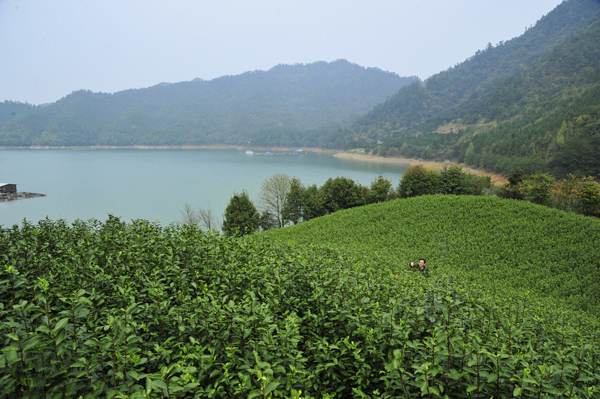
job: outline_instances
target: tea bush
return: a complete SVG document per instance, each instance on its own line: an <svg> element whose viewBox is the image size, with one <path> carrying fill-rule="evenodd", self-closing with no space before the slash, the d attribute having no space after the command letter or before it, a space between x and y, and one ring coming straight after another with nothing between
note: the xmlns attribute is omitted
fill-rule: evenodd
<svg viewBox="0 0 600 399"><path fill-rule="evenodd" d="M386 262L386 258L374 253L370 259L358 246L356 253L307 244L290 246L265 236L223 237L188 225L163 227L142 220L126 224L112 217L104 223L96 221L68 223L48 220L2 230L0 244L0 325L2 341L0 360L0 396L8 398L199 398L228 397L253 398L369 398L469 398L556 397L591 398L598 394L599 371L598 324L594 318L573 315L532 298L500 295L435 274L428 279ZM297 225L311 229L314 238L327 233L309 222Z"/></svg>

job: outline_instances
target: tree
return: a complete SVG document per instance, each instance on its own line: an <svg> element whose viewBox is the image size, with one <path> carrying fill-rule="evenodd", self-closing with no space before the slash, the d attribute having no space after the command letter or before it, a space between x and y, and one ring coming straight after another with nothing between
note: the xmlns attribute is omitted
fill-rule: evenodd
<svg viewBox="0 0 600 399"><path fill-rule="evenodd" d="M451 165L450 167L446 166L439 172L437 193L444 194L467 195L482 195L485 189L489 189L492 187L491 178L487 176L479 176L465 172L458 165Z"/></svg>
<svg viewBox="0 0 600 399"><path fill-rule="evenodd" d="M197 213L198 218L201 225L208 231L219 228L217 216L213 213L209 203L209 205L207 209L202 208L198 208Z"/></svg>
<svg viewBox="0 0 600 399"><path fill-rule="evenodd" d="M378 203L383 202L388 200L392 191L392 183L389 179L385 178L381 174L372 182L368 191L368 196L367 203Z"/></svg>
<svg viewBox="0 0 600 399"><path fill-rule="evenodd" d="M267 211L263 211L261 215L260 214L259 225L261 231L273 230L272 229L278 228L278 222L274 215Z"/></svg>
<svg viewBox="0 0 600 399"><path fill-rule="evenodd" d="M518 168L511 170L511 173L508 178L509 184L512 186L516 186L520 183L522 182L524 173L522 169Z"/></svg>
<svg viewBox="0 0 600 399"><path fill-rule="evenodd" d="M363 195L361 186L356 184L353 180L345 177L338 177L334 179L329 178L321 188L325 198L324 208L327 213L332 213L344 209L349 209L358 206L365 205L365 200Z"/></svg>
<svg viewBox="0 0 600 399"><path fill-rule="evenodd" d="M588 177L583 183L581 187L578 191L578 195L577 200L579 213L581 213L586 216L593 216L600 217L600 186L597 182L593 181L591 177Z"/></svg>
<svg viewBox="0 0 600 399"><path fill-rule="evenodd" d="M438 192L442 194L463 194L464 183L465 179L465 173L460 167L456 165L449 166L451 167L445 166L439 175Z"/></svg>
<svg viewBox="0 0 600 399"><path fill-rule="evenodd" d="M209 206L207 209L201 208L194 210L190 204L186 203L183 210L181 211L182 219L182 223L191 225L195 225L199 224L207 230L218 229L219 227L217 218L212 211L209 204Z"/></svg>
<svg viewBox="0 0 600 399"><path fill-rule="evenodd" d="M194 225L198 224L200 221L199 215L197 213L192 207L189 203L186 203L183 210L181 211L180 212L182 216L182 222L183 224Z"/></svg>
<svg viewBox="0 0 600 399"><path fill-rule="evenodd" d="M298 178L294 176L290 183L290 191L286 199L282 213L284 224L291 222L295 224L299 223L302 219L302 215L305 199L305 189Z"/></svg>
<svg viewBox="0 0 600 399"><path fill-rule="evenodd" d="M285 174L276 174L268 179L263 181L259 195L259 206L262 212L266 212L272 215L277 221L277 227L282 228L284 224L283 212L287 197L291 188L291 178Z"/></svg>
<svg viewBox="0 0 600 399"><path fill-rule="evenodd" d="M576 176L572 174L568 174L557 186L557 190L555 194L555 207L564 211L573 211L575 207L579 188L581 187L581 182Z"/></svg>
<svg viewBox="0 0 600 399"><path fill-rule="evenodd" d="M509 183L503 185L499 191L499 196L505 198L517 199L522 200L524 197L520 190L520 184L523 180L523 175L524 173L522 169L518 168L512 170L512 171L508 178Z"/></svg>
<svg viewBox="0 0 600 399"><path fill-rule="evenodd" d="M549 205L549 202L555 188L555 179L548 175L543 173L537 173L523 179L523 180L520 184L520 190L526 200L541 205Z"/></svg>
<svg viewBox="0 0 600 399"><path fill-rule="evenodd" d="M473 164L475 156L475 151L474 146L472 142L470 142L465 155L465 162L468 164Z"/></svg>
<svg viewBox="0 0 600 399"><path fill-rule="evenodd" d="M314 184L305 189L302 211L302 219L305 221L318 217L326 215L325 204L326 199L323 191Z"/></svg>
<svg viewBox="0 0 600 399"><path fill-rule="evenodd" d="M234 193L225 211L223 225L222 229L225 235L230 236L238 235L241 236L253 233L258 229L259 225L260 216L255 206L250 199L246 191L242 191L241 195Z"/></svg>
<svg viewBox="0 0 600 399"><path fill-rule="evenodd" d="M401 198L411 197L431 194L435 194L437 192L438 180L438 176L434 170L426 168L422 165L411 165L406 170L401 179L398 190Z"/></svg>

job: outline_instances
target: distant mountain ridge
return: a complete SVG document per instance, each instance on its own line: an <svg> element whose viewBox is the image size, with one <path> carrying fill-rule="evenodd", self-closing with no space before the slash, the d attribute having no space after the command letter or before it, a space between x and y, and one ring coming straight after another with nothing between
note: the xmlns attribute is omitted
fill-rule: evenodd
<svg viewBox="0 0 600 399"><path fill-rule="evenodd" d="M149 88L126 90L112 94L77 91L52 104L23 110L22 115L15 118L4 117L0 103L0 121L4 123L0 130L0 146L164 145L241 144L265 142L263 136L277 132L278 142L270 145L300 144L305 145L318 145L319 132L313 132L313 136L294 134L325 126L336 126L344 123L352 116L364 113L418 77L403 77L375 68L364 68L344 60L329 63L321 62L309 64L279 65L267 71L254 71L235 76L226 76L208 81L198 79L188 82L167 84L161 83ZM281 141L285 135L291 142Z"/></svg>

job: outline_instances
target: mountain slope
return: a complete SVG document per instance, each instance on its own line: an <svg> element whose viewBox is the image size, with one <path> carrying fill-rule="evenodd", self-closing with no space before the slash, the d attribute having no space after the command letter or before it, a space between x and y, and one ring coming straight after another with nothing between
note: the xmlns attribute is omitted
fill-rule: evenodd
<svg viewBox="0 0 600 399"><path fill-rule="evenodd" d="M594 148L593 133L596 119L597 103L596 86L600 71L597 44L600 40L600 30L597 23L600 13L600 2L587 0L565 1L520 37L480 52L460 65L432 77L423 85L414 83L375 108L344 133L346 146L373 148L377 139L385 142L375 150L381 154L412 156L438 160L451 159L503 172L519 166L527 171L552 170L558 175L579 171L583 174L600 174L600 164L591 161L595 155L587 155L580 166L567 159L583 148ZM587 139L580 136L585 129Z"/></svg>
<svg viewBox="0 0 600 399"><path fill-rule="evenodd" d="M473 115L495 122L496 126L486 132L463 138L462 148L469 142L473 142L473 153L467 161L491 168L500 160L512 166L528 167L518 159L526 160L560 176L570 173L595 176L600 174L600 50L597 45L600 41L600 20L555 48L532 67L528 73L511 77L488 93L480 100L467 105L462 112L465 116ZM463 154L456 148L459 158Z"/></svg>
<svg viewBox="0 0 600 399"><path fill-rule="evenodd" d="M387 139L388 148L397 148L426 157L449 158L505 173L518 166L526 172L551 171L557 176L564 176L569 173L595 176L600 174L600 51L596 45L600 40L600 20L587 28L556 47L523 73L519 72L499 83L472 96L453 110L445 114L450 126L457 128L456 132L444 133L442 123L420 126L397 138Z"/></svg>
<svg viewBox="0 0 600 399"><path fill-rule="evenodd" d="M343 60L330 63L320 62L311 64L279 65L268 71L248 72L238 76L226 76L209 81L197 80L173 84L160 84L146 89L128 90L111 94L79 91L4 126L0 132L0 145L9 146L52 145L156 145L211 144L246 144L252 139L259 140L262 132L271 129L313 129L319 126L344 122L352 115L363 113L417 77L405 78L374 68L364 68ZM301 137L291 144L319 145L314 136L312 143Z"/></svg>

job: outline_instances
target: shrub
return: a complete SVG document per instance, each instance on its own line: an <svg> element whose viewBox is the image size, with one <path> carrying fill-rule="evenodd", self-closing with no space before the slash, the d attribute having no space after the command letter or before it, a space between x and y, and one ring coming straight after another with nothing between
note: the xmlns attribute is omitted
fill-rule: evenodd
<svg viewBox="0 0 600 399"><path fill-rule="evenodd" d="M435 194L437 191L439 178L434 170L426 168L422 165L411 165L406 170L401 179L398 190L400 197L405 198L431 194Z"/></svg>

